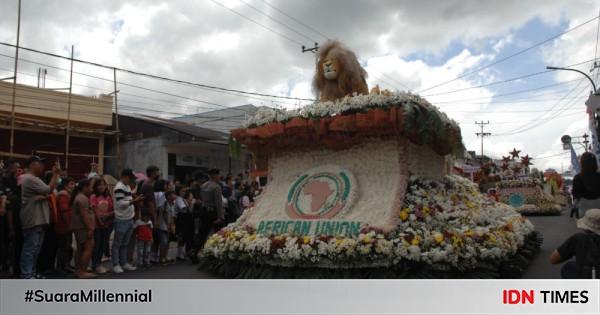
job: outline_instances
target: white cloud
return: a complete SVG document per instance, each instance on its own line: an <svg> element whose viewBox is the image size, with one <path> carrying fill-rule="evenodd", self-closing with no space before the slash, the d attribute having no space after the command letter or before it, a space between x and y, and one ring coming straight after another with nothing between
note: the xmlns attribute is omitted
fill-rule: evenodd
<svg viewBox="0 0 600 315"><path fill-rule="evenodd" d="M70 1L59 4L48 1L23 1L23 10L21 42L25 46L68 55L65 49L75 43L79 58L195 82L244 90L281 94L305 98L313 97L310 86L315 55L299 52L301 48L209 1L106 0ZM535 18L554 26L567 20L571 27L594 16L599 8L596 0L507 1L377 1L276 1L269 2L328 36L342 40L361 58L370 74L369 85L379 84L384 88L420 90L451 79L502 56L507 45L521 44L521 40L515 35L520 27ZM490 120L492 133L509 132L522 125L505 123L539 119L543 113L505 112L509 110L544 109L554 106L554 101L504 105L502 113L469 113L473 111L499 111L489 106L495 92L490 89L468 89L459 93L432 95L449 91L468 88L493 81L499 74L492 68L474 76L458 80L424 93L428 99L461 123L465 143L469 149L479 148L474 120ZM562 150L555 140L565 133L580 133L585 130L585 117L570 116L558 118L526 133L486 139L485 147L497 155L515 146L521 146L533 156L553 153ZM546 64L563 65L593 58L595 25L589 25L541 48ZM231 95L123 74L119 74L119 81L228 106L250 103L272 105L269 101ZM169 101L136 100L164 105L136 105L165 111L194 112L218 107L121 86L123 92ZM236 0L219 0L225 5L261 23L311 46L313 42L297 36ZM14 42L16 19L9 12L16 12L16 1L1 1L0 11L5 14L0 23L0 42ZM420 60L407 60L406 56L413 54L445 55L452 41L463 43L470 48L459 52L440 65L432 65ZM322 37L280 15L259 1L244 0L320 42ZM113 83L76 75L76 83L112 90ZM112 79L112 72L78 65L76 70ZM62 67L69 67L66 62L24 53L24 57ZM50 68L49 78L67 79L67 73ZM576 78L576 74L557 72L555 79L560 81ZM35 73L38 65L22 63L21 71ZM94 94L98 91L76 86L77 92ZM0 58L0 67L10 68L10 59ZM556 167L561 160L549 159L544 165ZM485 45L494 55L478 53ZM284 107L294 106L294 101L277 102ZM113 25L123 20L120 30L116 32ZM12 50L0 47L0 53L11 54ZM123 103L134 98L123 96ZM470 102L457 102L466 99L478 99ZM21 77L31 83L36 79ZM544 92L540 98L551 98Z"/></svg>

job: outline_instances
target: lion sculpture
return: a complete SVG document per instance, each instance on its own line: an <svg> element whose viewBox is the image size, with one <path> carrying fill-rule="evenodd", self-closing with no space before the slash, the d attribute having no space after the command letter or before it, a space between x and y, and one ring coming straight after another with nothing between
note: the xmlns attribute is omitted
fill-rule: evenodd
<svg viewBox="0 0 600 315"><path fill-rule="evenodd" d="M350 51L339 42L330 40L325 43L318 51L316 61L316 72L313 81L313 89L320 102L329 101L335 101L346 96L363 95L369 94L367 83L366 84L367 73L364 68L360 65L354 52Z"/></svg>

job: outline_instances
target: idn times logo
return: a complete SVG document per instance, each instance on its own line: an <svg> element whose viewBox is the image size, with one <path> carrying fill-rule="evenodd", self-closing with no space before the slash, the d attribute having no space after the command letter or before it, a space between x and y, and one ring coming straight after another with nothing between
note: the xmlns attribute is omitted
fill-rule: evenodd
<svg viewBox="0 0 600 315"><path fill-rule="evenodd" d="M502 303L511 305L520 304L534 304L538 303L549 304L585 304L589 302L589 292L586 290L542 290L538 291L532 290L506 289L502 291Z"/></svg>

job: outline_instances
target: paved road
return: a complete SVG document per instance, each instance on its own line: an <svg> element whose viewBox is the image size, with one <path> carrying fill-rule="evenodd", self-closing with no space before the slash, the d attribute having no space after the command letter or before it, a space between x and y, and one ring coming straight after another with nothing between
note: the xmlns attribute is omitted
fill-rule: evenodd
<svg viewBox="0 0 600 315"><path fill-rule="evenodd" d="M569 211L565 210L561 216L550 216L528 217L535 226L536 230L542 233L544 238L540 251L530 266L524 274L523 278L532 279L555 279L560 278L560 271L561 265L551 265L548 260L551 253L569 237L578 231L574 218L569 218Z"/></svg>

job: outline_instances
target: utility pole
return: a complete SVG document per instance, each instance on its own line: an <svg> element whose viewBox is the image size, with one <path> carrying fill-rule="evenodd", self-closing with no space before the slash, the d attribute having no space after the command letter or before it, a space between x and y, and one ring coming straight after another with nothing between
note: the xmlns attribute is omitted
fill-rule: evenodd
<svg viewBox="0 0 600 315"><path fill-rule="evenodd" d="M302 48L302 53L309 52L316 53L317 50L318 52L319 47L318 43L314 43L314 47L310 48L305 48L307 47L303 45Z"/></svg>
<svg viewBox="0 0 600 315"><path fill-rule="evenodd" d="M17 32L16 47L14 68L13 83L12 98L11 115L10 138L10 144L9 149L11 154L15 153L14 152L14 135L15 121L16 93L17 75L19 55L20 33L21 8L21 7L21 0L18 1Z"/></svg>
<svg viewBox="0 0 600 315"><path fill-rule="evenodd" d="M70 68L69 91L68 97L67 112L66 132L65 141L65 170L69 171L68 170L69 166L70 142L71 117L72 92L73 71L74 53L74 46L72 45L71 53Z"/></svg>
<svg viewBox="0 0 600 315"><path fill-rule="evenodd" d="M114 94L115 114L115 129L116 133L115 137L116 143L117 167L117 176L120 176L122 169L121 155L120 146L120 131L119 122L118 99L118 94L119 90L117 90L117 69L113 67L113 77L114 91L110 94Z"/></svg>
<svg viewBox="0 0 600 315"><path fill-rule="evenodd" d="M484 153L483 148L484 138L488 136L491 136L491 133L487 132L484 132L484 129L485 125L489 125L490 123L489 121L485 122L482 120L481 122L477 122L477 121L474 123L480 126L481 132L477 132L476 135L479 137L481 137L481 161L483 164L483 159Z"/></svg>

